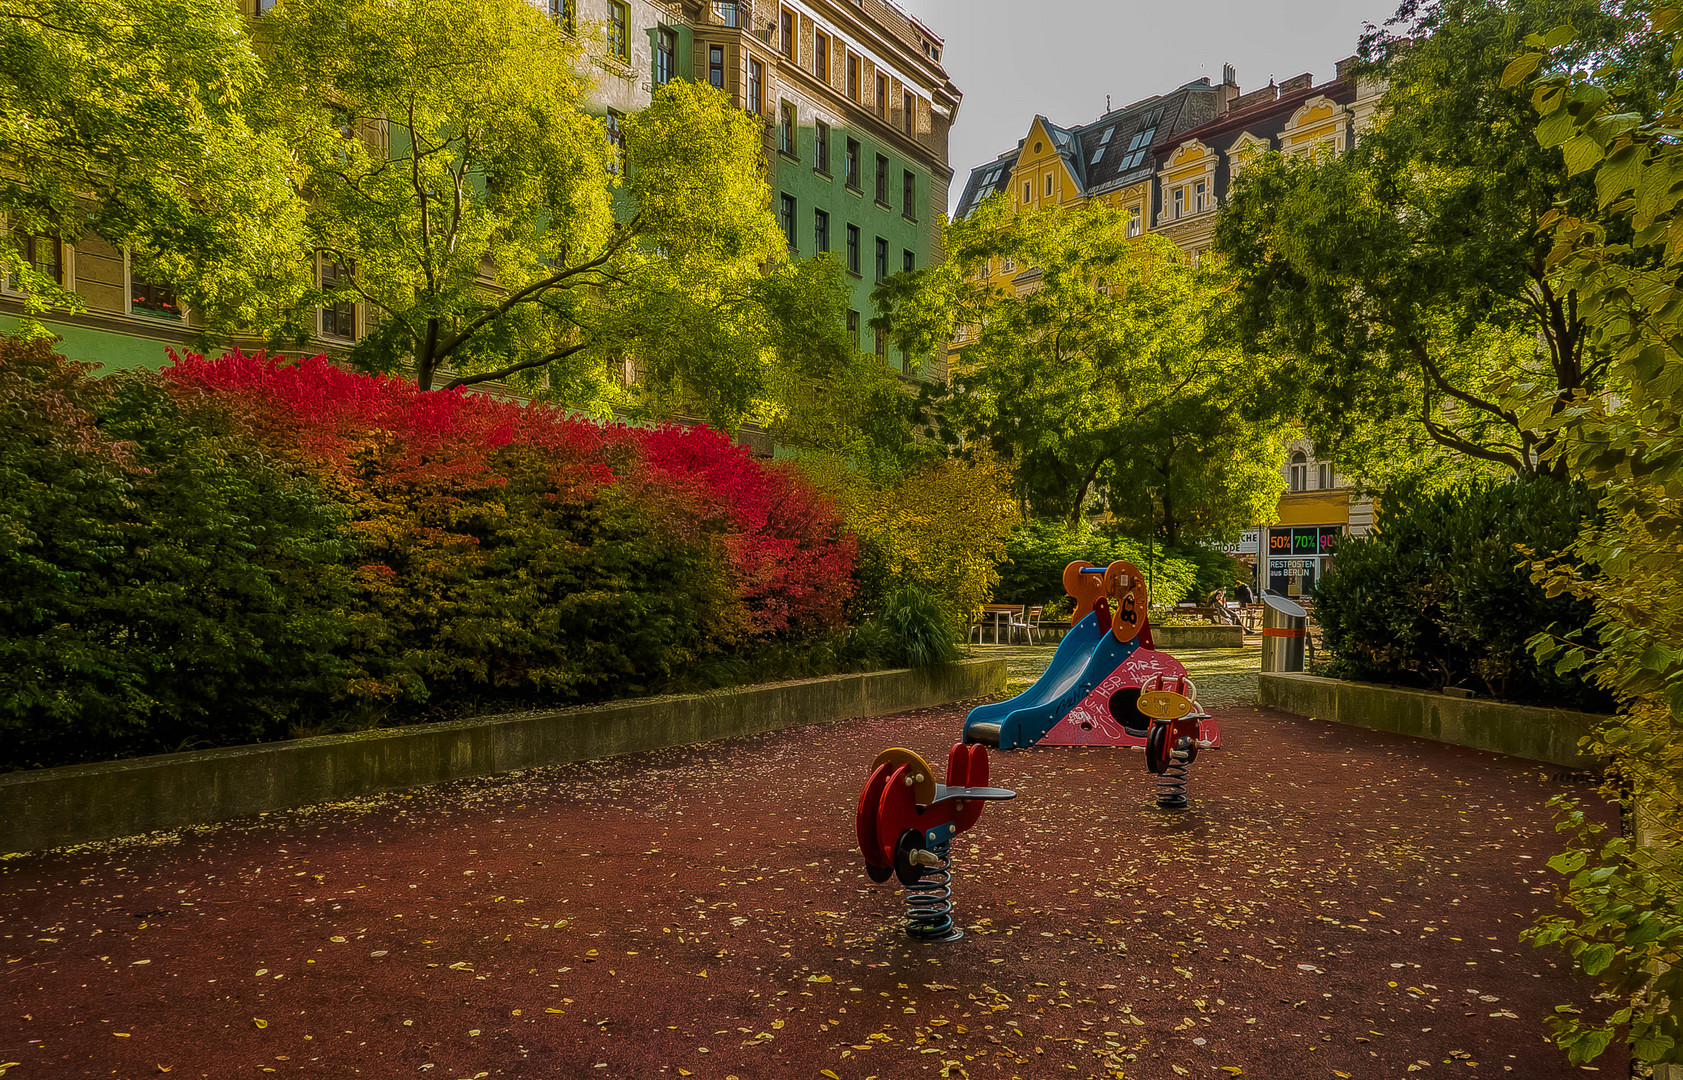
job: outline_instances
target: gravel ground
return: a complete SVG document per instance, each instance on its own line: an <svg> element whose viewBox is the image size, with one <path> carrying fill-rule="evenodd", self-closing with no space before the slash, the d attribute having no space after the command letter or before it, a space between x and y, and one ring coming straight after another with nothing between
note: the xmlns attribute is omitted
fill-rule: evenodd
<svg viewBox="0 0 1683 1080"><path fill-rule="evenodd" d="M1019 791L955 844L957 912L968 936L953 945L915 946L898 930L899 892L867 882L851 836L856 797L878 749L905 744L936 760L954 740L965 710L953 707L579 764L136 840L10 858L0 864L0 1062L9 1080L109 1076L605 1077L781 1080L943 1077L1313 1078L1577 1074L1546 1040L1543 1018L1564 1002L1590 1009L1593 988L1517 937L1555 898L1546 798L1568 785L1527 762L1248 708L1221 709L1226 748L1197 762L1191 812L1156 812L1139 754L1054 747L993 756L995 782ZM1627 1063L1610 1052L1598 1071L1622 1077Z"/></svg>

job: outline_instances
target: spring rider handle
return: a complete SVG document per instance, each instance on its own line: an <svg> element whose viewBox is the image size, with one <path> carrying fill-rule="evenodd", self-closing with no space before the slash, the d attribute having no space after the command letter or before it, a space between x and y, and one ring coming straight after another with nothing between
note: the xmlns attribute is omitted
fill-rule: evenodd
<svg viewBox="0 0 1683 1080"><path fill-rule="evenodd" d="M931 767L914 751L891 747L877 756L859 802L856 820L857 836L869 878L880 884L895 876L907 891L906 932L917 941L953 941L963 936L951 919L949 846L954 836L975 826L987 802L1015 798L1015 791L988 786L989 764L985 746L955 744L949 754L947 784L936 784Z"/></svg>

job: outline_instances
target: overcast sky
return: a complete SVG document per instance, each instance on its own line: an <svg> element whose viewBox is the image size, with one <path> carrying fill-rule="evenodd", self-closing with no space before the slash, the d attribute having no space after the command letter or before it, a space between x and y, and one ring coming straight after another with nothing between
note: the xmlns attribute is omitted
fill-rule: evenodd
<svg viewBox="0 0 1683 1080"><path fill-rule="evenodd" d="M956 202L971 169L1017 144L1038 112L1063 125L1086 124L1104 112L1108 93L1115 108L1206 76L1219 84L1223 63L1234 63L1242 89L1248 91L1310 70L1319 82L1332 77L1337 60L1353 54L1365 21L1381 23L1395 12L1398 0L1200 0L1196 3L1131 0L898 0L945 39L944 65L964 96L950 151L950 163L956 172L950 197Z"/></svg>

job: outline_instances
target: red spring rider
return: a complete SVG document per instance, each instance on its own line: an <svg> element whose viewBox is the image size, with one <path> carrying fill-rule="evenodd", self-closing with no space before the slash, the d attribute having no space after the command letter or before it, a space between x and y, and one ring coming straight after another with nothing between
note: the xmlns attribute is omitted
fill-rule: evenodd
<svg viewBox="0 0 1683 1080"><path fill-rule="evenodd" d="M917 941L953 941L963 936L951 918L949 845L953 837L975 825L987 801L1013 799L1016 792L988 786L989 765L985 747L959 743L950 751L946 785L936 784L931 767L915 752L896 747L878 754L857 808L857 834L869 878L881 884L894 875L907 890L906 933Z"/></svg>
<svg viewBox="0 0 1683 1080"><path fill-rule="evenodd" d="M1197 702L1191 681L1183 677L1170 679L1158 675L1142 689L1136 708L1150 721L1145 750L1148 770L1160 776L1157 803L1161 809L1178 810L1187 808L1187 771L1201 749L1219 748L1219 730Z"/></svg>

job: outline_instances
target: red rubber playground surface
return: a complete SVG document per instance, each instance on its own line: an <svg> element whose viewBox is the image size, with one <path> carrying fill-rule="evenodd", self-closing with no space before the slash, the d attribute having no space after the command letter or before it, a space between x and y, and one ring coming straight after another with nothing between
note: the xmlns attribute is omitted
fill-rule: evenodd
<svg viewBox="0 0 1683 1080"><path fill-rule="evenodd" d="M913 945L898 931L899 890L869 883L853 846L854 803L876 751L898 743L943 762L964 714L955 707L556 768L131 842L12 858L0 864L0 1058L8 1080L105 1076L546 1077L894 1080L919 1077L1348 1077L1512 1075L1530 1080L1578 1074L1545 1039L1544 1017L1563 1002L1590 1008L1593 988L1518 939L1537 912L1555 904L1547 797L1569 785L1531 763L1251 709L1223 709L1225 751L1203 755L1192 772L1193 810L1174 817L1155 811L1139 754L1070 747L993 755L993 782L1019 790L955 843L955 903L967 937L950 945ZM1612 1052L1596 1063L1602 1075L1625 1076L1626 1061Z"/></svg>

